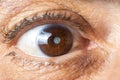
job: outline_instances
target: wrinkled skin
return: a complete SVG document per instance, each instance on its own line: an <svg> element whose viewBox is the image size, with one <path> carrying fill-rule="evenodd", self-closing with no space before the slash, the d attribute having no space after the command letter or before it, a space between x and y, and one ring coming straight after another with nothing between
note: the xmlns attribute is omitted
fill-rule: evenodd
<svg viewBox="0 0 120 80"><path fill-rule="evenodd" d="M120 51L119 53L120 47L119 48L120 43L120 5L119 7L120 2L116 0L111 1L103 0L105 1L99 0L1 0L0 5L0 80L90 80L88 79L95 80L119 80L120 78ZM6 43L5 40L2 29L7 26L10 25L14 24L15 20L12 21L10 20L17 17L17 20L27 15L24 14L30 15L27 13L31 13L31 14L35 11L40 11L52 9L66 9L66 8L84 17L94 29L95 34L99 37L94 36L89 38L92 43L93 41L93 44L91 44L93 47L90 46L91 51L89 52L93 54L85 55L85 50L81 51L77 51L73 52L74 54L73 56L71 52L71 54L72 55L66 56L70 58L66 60L63 59L67 59L63 56L64 58L60 57L53 59L43 59L35 57L29 56L18 49L17 50L14 46L15 40L10 43ZM59 65L49 65L46 63L41 67L43 68L35 68L29 64L26 66L27 63L23 65L21 61L23 59L25 59L29 61L27 62L35 61L39 62L43 61L43 62L51 60L51 61L58 62ZM91 55L90 62L88 61L87 63L87 60ZM86 62L87 66L83 66L82 64L85 64ZM94 35L88 33L87 38L89 34L90 35L92 36ZM14 52L12 51L16 52L10 54L10 52ZM17 16L19 13L21 16ZM20 55L17 58L16 55ZM78 55L76 58L76 54ZM96 45L97 43L97 46L93 46Z"/></svg>

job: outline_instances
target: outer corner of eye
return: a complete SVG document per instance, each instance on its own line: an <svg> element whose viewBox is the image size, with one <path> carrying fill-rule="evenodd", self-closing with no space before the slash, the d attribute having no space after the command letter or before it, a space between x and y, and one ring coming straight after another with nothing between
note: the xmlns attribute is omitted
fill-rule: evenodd
<svg viewBox="0 0 120 80"><path fill-rule="evenodd" d="M71 50L73 43L73 39L72 35L73 36L71 31L64 25L60 24L43 24L45 25L38 26L30 30L29 30L22 35L19 39L16 45L18 48L27 54L32 56L41 57L54 57L63 55L67 53Z"/></svg>

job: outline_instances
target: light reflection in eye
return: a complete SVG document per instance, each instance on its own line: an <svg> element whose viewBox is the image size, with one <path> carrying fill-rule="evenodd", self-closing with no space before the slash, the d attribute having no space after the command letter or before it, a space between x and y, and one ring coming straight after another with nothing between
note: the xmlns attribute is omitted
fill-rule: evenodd
<svg viewBox="0 0 120 80"><path fill-rule="evenodd" d="M31 55L42 56L46 56L43 54L39 54L42 53L37 45L36 40L37 35L39 34L39 30L43 29L41 27L37 27L35 28L31 30L30 30L23 35L18 41L16 46L20 49L26 53L29 53Z"/></svg>
<svg viewBox="0 0 120 80"><path fill-rule="evenodd" d="M48 38L53 34L45 32L42 30L39 36L39 33L37 38L38 40L38 44L48 44Z"/></svg>

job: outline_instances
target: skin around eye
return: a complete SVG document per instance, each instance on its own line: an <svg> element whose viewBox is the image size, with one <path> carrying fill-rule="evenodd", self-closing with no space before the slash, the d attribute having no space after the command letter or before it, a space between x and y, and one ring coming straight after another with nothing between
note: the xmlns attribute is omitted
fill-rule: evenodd
<svg viewBox="0 0 120 80"><path fill-rule="evenodd" d="M105 60L104 55L101 55L102 53L107 54L107 52L103 49L97 45L96 43L89 39L90 35L88 38L88 39L83 36L83 33L82 36L80 32L82 32L88 34L85 32L91 33L88 35L92 34L92 30L93 31L90 25L82 18L80 18L80 23L79 25L82 27L75 27L79 24L76 25L75 21L70 20L64 21L64 19L60 20L55 21L53 17L53 21L52 19L47 18L46 23L44 20L44 24L42 23L44 25L49 23L50 24L56 23L57 24L67 25L67 26L70 30L72 33L74 39L73 41L74 43L72 47L71 51L68 52L68 54L56 57L43 58L39 58L31 56L28 57L29 51L27 54L26 52L25 54L26 50L21 51L23 47L20 47L18 46L21 44L24 46L24 45L20 40L24 41L24 40L26 37L22 39L17 40L15 39L16 41L21 42L19 45L18 43L17 48L15 44L13 45L12 45L14 52L11 49L12 53L19 54L19 56L15 55L16 56L12 55L12 63L22 68L26 71L33 71L33 72L37 70L37 71L47 69L49 70L42 71L40 72L41 76L43 74L49 74L53 71L55 71L57 70L58 72L54 72L59 75L59 70L61 74L61 72L65 74L60 76L59 80L64 78L62 77L65 77L65 79L70 79L68 78L74 74L76 75L72 77L74 78L73 79L77 77L81 77L83 75L89 76L89 78L91 74L96 73L100 70L102 66L105 62ZM33 22L34 23L28 25L27 28L23 28L27 30L23 30L19 32L24 32L23 37L25 33L26 35L25 31L28 31L34 29L36 26L40 26L40 24L42 20L40 20ZM95 43L97 46L93 47L95 48L87 48L91 46L91 42L93 46ZM34 51L30 51L30 52L34 52L31 54L35 54L35 52ZM26 59L28 63L26 64L25 63ZM66 72L67 71L71 74L67 74ZM49 78L53 79L51 75ZM34 66L34 62L35 64L36 62L36 66ZM35 68L31 68L33 65L34 67ZM29 43L30 42L27 42L31 45L33 45ZM37 48L39 51L38 45ZM29 67L27 64L30 64ZM86 24L88 25L84 25L84 23ZM54 77L57 78L58 76ZM34 31L32 32L33 34L34 32ZM22 56L23 54L24 56L24 57ZM36 30L40 30L38 29L37 29ZM18 38L21 36L17 37ZM25 66L20 66L23 65ZM51 16L50 18L52 18ZM60 19L60 17L58 18ZM70 17L69 19L71 19ZM28 48L28 52L29 50ZM79 19L78 20L79 22ZM29 27L31 28L28 28ZM38 31L35 31L36 32ZM94 52L96 53L93 53ZM71 72L73 73L70 73ZM65 76L66 75L68 76Z"/></svg>
<svg viewBox="0 0 120 80"><path fill-rule="evenodd" d="M0 79L2 75L3 80L16 80L20 79L24 80L28 80L32 79L37 80L64 80L62 79L69 80L82 80L89 80L92 76L96 76L99 72L104 70L104 63L106 63L106 59L108 58L108 53L107 49L103 47L103 43L99 39L101 38L102 40L103 37L98 38L94 36L96 35L99 36L99 33L97 34L93 32L96 32L96 28L93 24L94 29L91 29L91 25L89 25L88 20L92 25L92 21L89 20L96 20L96 17L98 21L100 17L97 15L95 16L97 17L90 16L90 10L93 11L92 7L96 8L97 10L101 11L101 9L98 5L96 6L89 2L86 4L80 5L82 1L80 1L80 3L76 2L61 0L62 1L54 0L50 0L43 1L44 6L43 4L42 6L42 1L36 0L26 0L21 2L21 0L15 1L17 2L13 4L14 0L10 2L6 0L5 3L6 1L7 6L14 4L14 6L13 7L3 8L2 11L4 11L4 20L3 17L0 17L0 21L0 26L4 25L4 29L3 26L1 29L0 39L2 39L0 50L2 50L0 56L1 54L1 57L0 72L4 74L0 75ZM37 26L41 26L39 24L43 25L49 23L53 24L54 23L58 24L62 24L70 27L72 34L77 34L73 36L76 38L72 41L74 41L73 50L68 53L70 54L63 55L58 57L46 58L41 58L35 57L28 55L23 51L16 47L16 43L21 39L18 39L28 31L33 29ZM41 14L42 12L40 8L44 8L45 9L45 13L43 9L43 14L46 13L46 10L51 13L55 12L55 14L67 12L62 9L68 10L66 15L71 14L75 15L74 17L72 16L71 20L70 18L71 15L67 16L67 18L61 19L54 16L54 18L53 17L46 15L48 16L44 18L43 17L41 21L37 19L41 19L35 16L35 13L39 13ZM55 37L52 41L57 44L61 41L60 37ZM81 17L75 16L77 15L74 14L78 14L84 15L88 14L88 16L85 16L86 20ZM31 15L33 19L34 17L34 22L32 19L32 23L28 24L24 24L27 22L31 20ZM24 27L20 28L18 29L18 25L24 25ZM25 7L26 4L27 8L21 10L21 8ZM2 12L1 11L0 16L2 16L3 16ZM4 48L7 51L3 52ZM60 6L65 6L66 4L66 7L62 7ZM46 8L47 5L50 8ZM104 10L108 12L108 9ZM99 21L100 27L101 25L100 21ZM50 18L54 19L51 21ZM44 19L48 20L47 21L43 20ZM105 26L103 25L102 25L103 28ZM16 29L17 29L19 30L17 32ZM58 10L58 6L59 4L59 8ZM4 42L5 40L7 43ZM66 21L63 20L66 19ZM72 4L69 3L71 2ZM50 9L51 11L48 10ZM84 10L79 10L82 9ZM80 24L79 26L77 25ZM106 29L105 30L107 33ZM105 79L100 79L103 80Z"/></svg>

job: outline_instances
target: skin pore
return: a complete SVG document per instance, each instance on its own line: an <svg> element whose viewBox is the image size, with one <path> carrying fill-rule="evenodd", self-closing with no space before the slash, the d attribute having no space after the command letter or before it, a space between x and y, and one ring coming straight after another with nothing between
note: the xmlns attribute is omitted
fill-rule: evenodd
<svg viewBox="0 0 120 80"><path fill-rule="evenodd" d="M55 80L108 80L119 80L120 72L119 73L120 67L119 69L120 63L120 54L119 49L120 41L119 43L120 37L119 38L120 32L120 13L120 9L119 2L112 0L114 1L105 0L107 1L99 0L46 0L1 0L0 5L0 80ZM8 40L6 36L8 32L14 29L15 25L25 20L25 18L30 18L37 13L41 14L47 11L52 12L54 12L54 14L62 13L62 11L68 13L67 15L69 16L73 15L71 22L75 21L79 23L83 26L85 27L81 28L80 33L85 39L81 38L81 40L79 40L78 35L79 34L75 33L76 44L74 45L81 45L83 47L78 47L74 49L67 54L62 56L56 57L50 58L52 57L46 58L42 57L42 58L37 57L28 55L27 53L21 50L17 46L16 47L18 39L28 30L33 28L32 27L37 25L41 23L42 24L49 23L50 21L46 21L40 20L34 21L29 24L25 25L24 24L25 28L20 30L13 38L13 39ZM69 20L68 23L63 20L58 20L62 22L59 23L63 23L71 26ZM79 28L75 28L76 32ZM72 26L76 26L77 25L72 25ZM89 44L85 43L89 42Z"/></svg>

